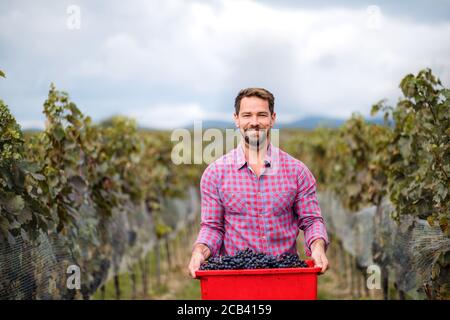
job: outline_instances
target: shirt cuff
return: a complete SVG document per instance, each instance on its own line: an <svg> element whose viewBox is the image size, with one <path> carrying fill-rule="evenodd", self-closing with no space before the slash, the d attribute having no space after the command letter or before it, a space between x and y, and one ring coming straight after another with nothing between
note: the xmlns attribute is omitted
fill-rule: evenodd
<svg viewBox="0 0 450 320"><path fill-rule="evenodd" d="M320 239L324 240L325 245L324 250L326 252L328 248L330 242L329 242L328 238L321 235L314 235L306 242L305 240L305 251L306 255L310 257L312 253L311 250L311 246L314 241L318 239Z"/></svg>
<svg viewBox="0 0 450 320"><path fill-rule="evenodd" d="M211 243L205 240L198 240L193 244L191 252L192 252L197 244L202 244L208 247L210 251L210 257L211 257L215 256L217 251L218 251L218 248Z"/></svg>

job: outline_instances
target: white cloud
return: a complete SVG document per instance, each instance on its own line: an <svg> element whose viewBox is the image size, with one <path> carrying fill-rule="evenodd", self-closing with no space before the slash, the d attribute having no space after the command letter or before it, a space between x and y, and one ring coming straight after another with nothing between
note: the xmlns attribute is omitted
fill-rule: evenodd
<svg viewBox="0 0 450 320"><path fill-rule="evenodd" d="M450 80L450 44L446 39L450 38L450 22L422 23L383 14L382 6L375 27L367 8L297 8L273 7L248 0L207 2L174 0L168 1L141 1L128 4L118 1L112 1L102 7L89 1L80 1L82 16L81 31L69 31L64 27L65 4L53 5L46 10L38 9L42 4L13 5L0 11L0 40L7 71L12 75L0 90L0 96L9 101L12 108L24 108L21 87L26 86L37 95L47 91L49 81L55 81L67 91L77 93L76 97L86 113L105 116L104 112L121 109L128 105L132 110L127 114L135 116L142 125L166 127L181 126L198 118L231 118L234 96L240 88L250 86L264 86L275 94L278 119L286 121L309 115L348 117L355 110L367 115L371 104L386 97L393 103L399 95L398 84L403 76L430 66L448 87ZM111 101L110 107L99 108L100 100ZM154 106L140 108L132 106Z"/></svg>
<svg viewBox="0 0 450 320"><path fill-rule="evenodd" d="M186 125L186 123L192 123L196 120L202 119L203 112L200 106L196 104L185 104L183 105L161 105L124 111L124 115L137 119L140 125L154 128L163 129L182 127Z"/></svg>
<svg viewBox="0 0 450 320"><path fill-rule="evenodd" d="M232 111L228 112L209 111L195 103L188 103L184 104L158 105L128 110L124 110L121 114L137 119L140 125L160 129L179 128L193 126L194 122L215 119L221 119L225 121L229 121L232 125Z"/></svg>

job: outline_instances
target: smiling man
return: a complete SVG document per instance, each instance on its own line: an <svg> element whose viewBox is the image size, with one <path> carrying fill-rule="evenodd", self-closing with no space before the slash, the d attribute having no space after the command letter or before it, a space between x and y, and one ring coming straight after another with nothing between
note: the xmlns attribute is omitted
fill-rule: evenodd
<svg viewBox="0 0 450 320"><path fill-rule="evenodd" d="M188 267L190 275L195 278L195 273L203 262L210 256L229 254L233 255L239 250L249 248L255 251L274 255L297 252L296 240L300 229L304 232L306 254L314 260L315 265L321 267L323 274L328 267L326 252L329 242L316 194L316 182L310 170L301 162L270 143L270 132L276 120L274 109L274 96L268 90L260 88L248 88L240 91L235 100L234 120L243 137L239 146L210 164L203 173L200 185L201 191L201 228L197 239L193 247L191 259Z"/></svg>

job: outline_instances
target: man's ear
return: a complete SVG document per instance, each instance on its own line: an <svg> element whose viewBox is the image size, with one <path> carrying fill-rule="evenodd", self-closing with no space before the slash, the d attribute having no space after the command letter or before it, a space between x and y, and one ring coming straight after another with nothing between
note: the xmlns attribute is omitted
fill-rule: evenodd
<svg viewBox="0 0 450 320"><path fill-rule="evenodd" d="M238 115L235 113L233 113L233 116L236 127L239 127Z"/></svg>
<svg viewBox="0 0 450 320"><path fill-rule="evenodd" d="M276 114L274 111L273 114L271 116L271 129L274 125L276 120Z"/></svg>

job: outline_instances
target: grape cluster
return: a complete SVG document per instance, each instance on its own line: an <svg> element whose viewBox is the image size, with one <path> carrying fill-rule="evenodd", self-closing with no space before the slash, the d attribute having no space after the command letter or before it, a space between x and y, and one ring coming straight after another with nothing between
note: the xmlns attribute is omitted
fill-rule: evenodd
<svg viewBox="0 0 450 320"><path fill-rule="evenodd" d="M200 270L226 270L249 269L259 269L282 268L287 268L308 267L308 265L295 254L286 253L276 256L263 253L257 253L248 248L247 249L238 251L234 256L228 255L217 257L213 257L211 258L200 266Z"/></svg>

